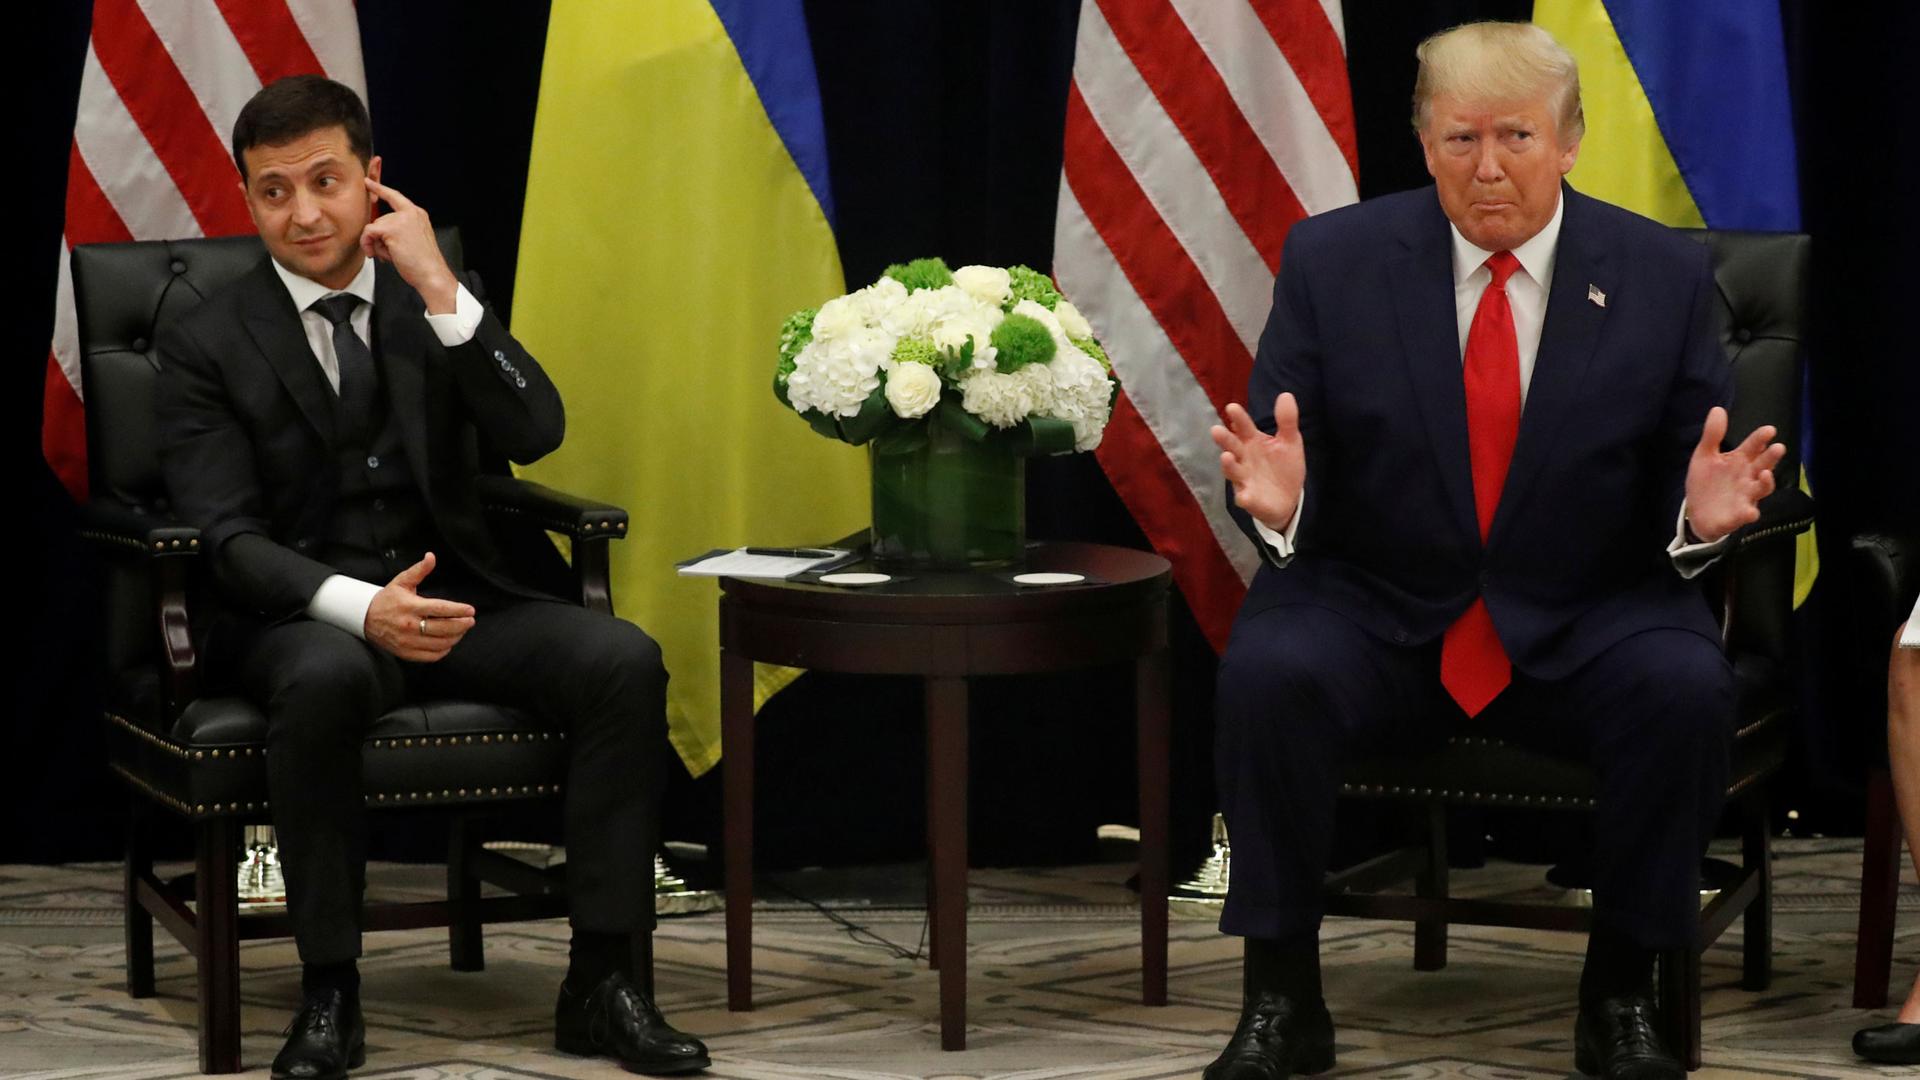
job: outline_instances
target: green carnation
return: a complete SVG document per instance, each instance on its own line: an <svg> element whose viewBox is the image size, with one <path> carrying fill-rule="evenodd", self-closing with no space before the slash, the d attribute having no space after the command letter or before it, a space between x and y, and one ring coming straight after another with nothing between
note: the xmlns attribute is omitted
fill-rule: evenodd
<svg viewBox="0 0 1920 1080"><path fill-rule="evenodd" d="M1091 338L1083 339L1069 339L1073 345L1100 363L1103 368L1110 372L1112 368L1111 362L1101 345L1095 340Z"/></svg>
<svg viewBox="0 0 1920 1080"><path fill-rule="evenodd" d="M936 257L917 259L905 264L892 264L886 270L884 275L899 281L911 292L921 289L938 288L953 284L952 272L942 259Z"/></svg>
<svg viewBox="0 0 1920 1080"><path fill-rule="evenodd" d="M1007 306L1009 310L1022 299L1031 300L1052 311L1062 297L1048 277L1024 265L1017 265L1009 268L1012 294Z"/></svg>
<svg viewBox="0 0 1920 1080"><path fill-rule="evenodd" d="M776 381L783 386L795 369L797 355L812 339L812 327L818 308L806 308L795 312L782 323L779 336L779 361L776 371Z"/></svg>
<svg viewBox="0 0 1920 1080"><path fill-rule="evenodd" d="M1056 345L1050 331L1037 320L1029 316L1009 313L992 332L990 340L997 352L995 363L997 370L1003 373L1011 373L1031 364L1048 363L1055 355Z"/></svg>
<svg viewBox="0 0 1920 1080"><path fill-rule="evenodd" d="M898 363L917 363L929 366L937 366L939 359L938 353L932 341L926 338L903 338L898 341L891 354L891 358Z"/></svg>

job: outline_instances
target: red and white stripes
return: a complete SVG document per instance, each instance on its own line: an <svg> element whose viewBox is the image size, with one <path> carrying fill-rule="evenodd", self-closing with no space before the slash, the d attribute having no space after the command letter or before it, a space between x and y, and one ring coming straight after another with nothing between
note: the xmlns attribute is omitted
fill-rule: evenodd
<svg viewBox="0 0 1920 1080"><path fill-rule="evenodd" d="M1064 165L1055 236L1055 274L1062 289L1099 329L1124 389L1097 456L1110 479L1154 546L1173 563L1176 580L1209 640L1221 649L1258 558L1230 520L1209 428L1226 402L1243 399L1288 228L1301 217L1356 201L1356 145L1346 72L1340 0L1084 0L1067 111Z"/></svg>
<svg viewBox="0 0 1920 1080"><path fill-rule="evenodd" d="M238 234L252 230L230 154L230 131L241 107L265 83L289 74L324 73L366 95L356 13L352 0L96 0L70 157L54 331L48 360L42 446L50 466L77 498L86 493L85 439L68 252L72 244Z"/></svg>

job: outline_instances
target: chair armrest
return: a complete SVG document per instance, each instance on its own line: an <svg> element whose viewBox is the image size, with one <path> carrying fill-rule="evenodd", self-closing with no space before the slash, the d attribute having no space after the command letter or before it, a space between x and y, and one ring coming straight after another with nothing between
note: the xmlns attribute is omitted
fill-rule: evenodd
<svg viewBox="0 0 1920 1080"><path fill-rule="evenodd" d="M484 509L491 514L505 514L527 519L545 529L566 534L576 540L625 537L628 526L628 513L619 507L586 499L533 482L513 477L487 475L475 479L475 491Z"/></svg>
<svg viewBox="0 0 1920 1080"><path fill-rule="evenodd" d="M1916 592L1920 592L1920 536L1875 532L1854 535L1851 542L1853 571L1861 593L1858 599L1864 615L1890 629L1906 617Z"/></svg>
<svg viewBox="0 0 1920 1080"><path fill-rule="evenodd" d="M115 556L146 555L139 563L151 588L152 613L159 636L159 675L167 696L169 715L198 696L197 657L190 632L187 596L188 573L200 551L200 529L168 518L145 515L110 503L91 502L79 507L79 535Z"/></svg>
<svg viewBox="0 0 1920 1080"><path fill-rule="evenodd" d="M84 539L118 553L137 553L157 557L192 555L199 553L201 530L169 518L148 516L119 506L95 502L79 507L80 534Z"/></svg>
<svg viewBox="0 0 1920 1080"><path fill-rule="evenodd" d="M1797 488L1779 489L1761 503L1761 517L1756 521L1736 531L1732 538L1731 551L1738 552L1775 542L1789 542L1795 537L1811 528L1814 522L1814 501L1807 493Z"/></svg>

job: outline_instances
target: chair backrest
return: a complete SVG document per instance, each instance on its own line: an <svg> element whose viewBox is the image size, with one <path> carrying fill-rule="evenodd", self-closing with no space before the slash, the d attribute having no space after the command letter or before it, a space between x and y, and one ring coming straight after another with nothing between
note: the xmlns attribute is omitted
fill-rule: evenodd
<svg viewBox="0 0 1920 1080"><path fill-rule="evenodd" d="M91 500L156 518L167 518L169 506L161 473L155 409L155 385L159 367L154 345L160 328L251 269L265 254L257 236L79 245L71 253L88 446ZM154 660L159 650L151 584L143 568L116 559L104 568L102 583L105 620L102 643L107 673L101 696L109 708L144 717L157 715L163 703ZM457 272L463 265L462 248L456 228L436 231L442 250Z"/></svg>
<svg viewBox="0 0 1920 1080"><path fill-rule="evenodd" d="M154 420L154 382L159 369L153 348L159 328L250 270L265 254L258 236L234 237L81 245L72 251L72 274L87 425L91 498L106 499L139 512L165 515L167 509ZM463 252L457 228L436 230L441 247L456 272L462 268Z"/></svg>
<svg viewBox="0 0 1920 1080"><path fill-rule="evenodd" d="M1688 233L1709 247L1720 307L1722 341L1734 370L1735 389L1729 431L1742 435L1765 423L1775 426L1788 451L1775 473L1777 490L1786 491L1798 488L1803 427L1801 401L1808 315L1807 292L1811 243L1803 234L1692 230ZM1737 654L1758 653L1778 662L1786 657L1795 560L1791 544L1768 545L1743 556L1725 601L1734 615L1726 630L1729 649Z"/></svg>

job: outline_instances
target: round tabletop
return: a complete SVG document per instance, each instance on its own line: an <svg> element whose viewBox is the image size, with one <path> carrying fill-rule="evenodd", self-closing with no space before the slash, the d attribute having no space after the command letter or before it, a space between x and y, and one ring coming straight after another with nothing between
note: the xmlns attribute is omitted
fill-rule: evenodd
<svg viewBox="0 0 1920 1080"><path fill-rule="evenodd" d="M844 587L809 580L721 578L721 642L723 649L756 661L847 672L971 675L1054 670L1132 659L1165 646L1165 601L1170 582L1170 564L1156 554L1112 546L1071 542L1029 544L1022 566L991 570L894 572L893 579L880 585ZM1085 580L1067 585L1021 585L1013 577L1031 573L1073 573ZM835 572L865 571L866 566L849 566Z"/></svg>

